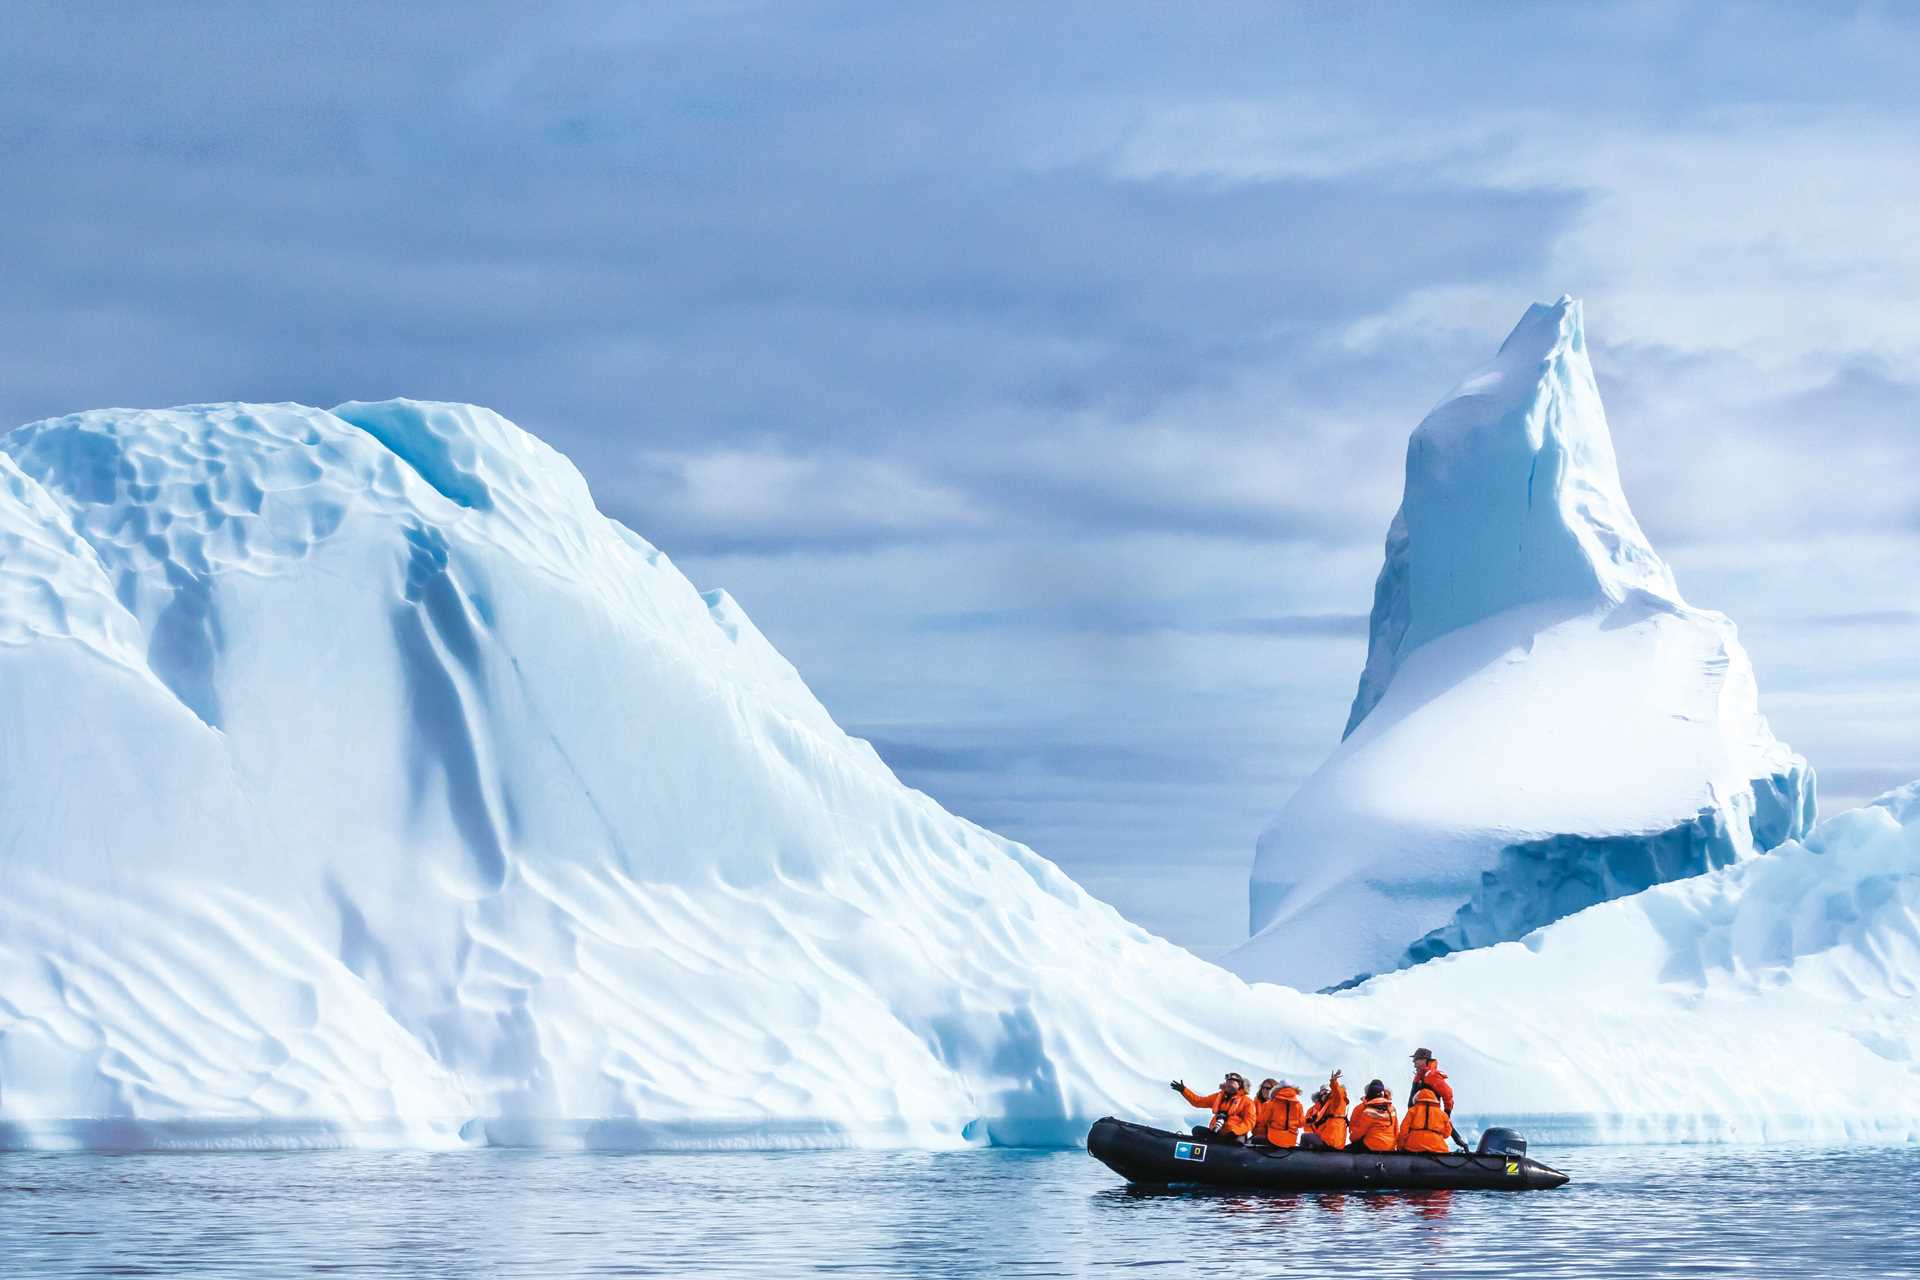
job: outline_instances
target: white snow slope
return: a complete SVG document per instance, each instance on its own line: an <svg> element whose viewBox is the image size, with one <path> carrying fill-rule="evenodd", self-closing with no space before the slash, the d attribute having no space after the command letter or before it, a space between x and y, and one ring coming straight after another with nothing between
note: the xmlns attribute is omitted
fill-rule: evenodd
<svg viewBox="0 0 1920 1280"><path fill-rule="evenodd" d="M647 542L596 512L579 473L537 440L483 409L400 401L321 410L289 405L94 412L32 425L0 440L0 1147L204 1147L321 1144L666 1146L1072 1142L1103 1112L1179 1122L1165 1079L1220 1071L1394 1073L1415 1040L1442 1051L1472 1116L1525 1115L1542 1136L1918 1136L1915 827L1888 806L1839 818L1824 842L1598 908L1516 944L1456 956L1336 997L1253 986L1129 925L1030 852L945 813L840 730L724 593L700 594Z"/></svg>
<svg viewBox="0 0 1920 1280"><path fill-rule="evenodd" d="M1260 841L1250 887L1250 940L1224 961L1243 976L1321 988L1522 934L1591 904L1736 861L1807 832L1814 815L1813 771L1771 734L1759 710L1753 669L1727 617L1690 607L1628 509L1583 334L1579 302L1532 306L1490 364L1461 383L1416 428L1408 448L1403 503L1390 528L1373 611L1369 653L1344 741L1292 798Z"/></svg>

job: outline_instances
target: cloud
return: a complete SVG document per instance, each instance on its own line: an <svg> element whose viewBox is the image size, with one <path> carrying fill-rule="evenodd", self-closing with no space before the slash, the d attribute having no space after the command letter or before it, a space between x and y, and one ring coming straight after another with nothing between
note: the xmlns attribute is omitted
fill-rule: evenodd
<svg viewBox="0 0 1920 1280"><path fill-rule="evenodd" d="M1229 634L1281 637L1364 637L1368 634L1369 620L1364 614L1309 614L1272 617L1240 618L1224 620L1216 629Z"/></svg>
<svg viewBox="0 0 1920 1280"><path fill-rule="evenodd" d="M1230 782L1213 761L1170 749L1155 751L1115 745L1107 741L1042 741L959 744L919 741L893 736L876 736L867 740L892 768L917 775L988 774L999 781L994 785L1004 788L1008 777L1031 776L1111 787L1117 777L1134 779L1124 785L1137 788L1139 778L1151 776L1164 791L1200 784L1217 786ZM1243 782L1253 775L1243 768L1234 772ZM939 736L939 727L928 726L931 736ZM849 731L863 736L856 725Z"/></svg>
<svg viewBox="0 0 1920 1280"><path fill-rule="evenodd" d="M1820 783L1824 792L1831 797L1842 798L1856 806L1913 781L1910 761L1877 765L1831 768L1821 771Z"/></svg>
<svg viewBox="0 0 1920 1280"><path fill-rule="evenodd" d="M544 24L496 9L451 26L433 13L347 5L324 22L183 9L162 23L146 11L37 7L3 60L10 162L0 179L16 241L36 251L6 265L15 300L0 331L23 376L0 389L0 411L17 420L89 405L246 397L317 402L396 393L485 401L557 442L622 510L663 512L668 533L711 547L746 536L921 538L937 525L967 532L981 516L1121 529L1136 524L1292 538L1346 519L1331 503L1303 511L1298 495L1329 489L1273 462L1272 433L1250 434L1244 402L1262 396L1343 414L1313 336L1437 279L1467 281L1540 255L1575 211L1567 194L1337 175L1242 184L1144 180L1051 145L1103 118L1158 34L1152 15L1122 15L1096 28L1117 59L1062 78L1051 60L1008 60L992 29L1085 45L1086 26L1072 15L902 18L873 9L848 25L820 10L736 8L648 20L564 5ZM770 460L820 452L860 473L849 485L775 482ZM1219 36L1175 45L1165 92L1215 73ZM756 470L736 483L716 478L729 465Z"/></svg>
<svg viewBox="0 0 1920 1280"><path fill-rule="evenodd" d="M1920 201L1920 172L1905 160L1920 111L1869 110L1852 103L1743 105L1699 104L1660 124L1600 117L1586 101L1407 118L1402 104L1388 101L1302 101L1284 94L1276 99L1181 105L1141 129L1120 158L1121 171L1145 177L1214 177L1245 183L1314 176L1333 181L1370 173L1389 183L1416 163L1475 190L1578 193L1572 214L1535 270L1518 270L1544 297L1566 289L1588 298L1612 342L1733 353L1791 377L1809 363L1825 369L1863 354L1909 362L1920 353L1920 318L1903 300L1920 287L1920 247L1885 210ZM1360 350L1449 331L1496 326L1513 314L1511 278L1425 284L1344 329L1343 340Z"/></svg>
<svg viewBox="0 0 1920 1280"><path fill-rule="evenodd" d="M1909 11L1590 6L1533 23L1496 8L1091 5L333 5L304 8L20 2L0 43L0 277L0 416L11 422L101 404L424 396L490 403L574 456L601 502L709 584L726 583L839 714L887 741L904 774L1115 890L1146 923L1203 931L1240 915L1175 910L1142 865L1230 867L1343 722L1409 429L1535 299L1581 294L1634 510L1693 598L1742 621L1777 728L1842 769L1920 772L1905 731L1915 555L1920 251L1911 237L1920 25Z"/></svg>
<svg viewBox="0 0 1920 1280"><path fill-rule="evenodd" d="M1368 631L1368 618L1362 614L1324 613L1242 616L1180 615L1165 611L1150 615L1108 602L1065 607L986 610L951 614L931 613L920 616L916 624L924 630L957 634L1016 631L1078 631L1120 636L1158 633L1197 636L1209 635L1309 639L1364 637Z"/></svg>
<svg viewBox="0 0 1920 1280"><path fill-rule="evenodd" d="M765 448L680 452L652 451L643 455L644 464L659 476L657 504L633 517L648 527L687 531L687 541L711 550L815 544L844 545L935 533L950 534L985 527L988 517L963 491L930 480L906 466L885 460L821 453L804 456Z"/></svg>
<svg viewBox="0 0 1920 1280"><path fill-rule="evenodd" d="M1920 610L1904 609L1887 609L1860 612L1817 614L1809 616L1805 621L1815 626L1851 628L1856 627L1879 627L1920 626Z"/></svg>

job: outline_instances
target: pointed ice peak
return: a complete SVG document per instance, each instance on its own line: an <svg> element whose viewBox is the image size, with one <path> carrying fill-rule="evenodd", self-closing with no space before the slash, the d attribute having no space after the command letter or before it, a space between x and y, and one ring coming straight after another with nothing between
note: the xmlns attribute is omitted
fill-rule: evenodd
<svg viewBox="0 0 1920 1280"><path fill-rule="evenodd" d="M1552 426L1582 438L1594 466L1610 474L1617 488L1617 471L1610 438L1586 348L1581 301L1564 294L1553 304L1533 303L1501 344L1493 359L1464 378L1430 412L1414 431L1413 447L1472 436L1483 449L1490 435L1525 433L1532 448L1541 448L1548 425L1544 400L1558 391L1564 403Z"/></svg>
<svg viewBox="0 0 1920 1280"><path fill-rule="evenodd" d="M1526 355L1545 360L1561 347L1583 354L1585 349L1582 302L1565 293L1553 304L1532 303L1499 349L1499 357Z"/></svg>
<svg viewBox="0 0 1920 1280"><path fill-rule="evenodd" d="M1381 696L1405 654L1438 636L1520 605L1564 600L1571 611L1635 598L1682 606L1671 572L1645 539L1622 491L1612 440L1585 344L1581 303L1565 294L1556 303L1531 305L1490 362L1461 382L1415 429L1408 447L1403 503L1388 533L1385 560L1376 588L1369 653L1347 730L1350 734Z"/></svg>

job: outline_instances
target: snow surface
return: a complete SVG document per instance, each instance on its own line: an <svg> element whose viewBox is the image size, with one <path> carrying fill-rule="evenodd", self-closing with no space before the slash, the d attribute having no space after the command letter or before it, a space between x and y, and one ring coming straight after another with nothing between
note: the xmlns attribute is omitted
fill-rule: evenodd
<svg viewBox="0 0 1920 1280"><path fill-rule="evenodd" d="M1490 1095L1536 1136L1581 1140L1771 1140L1827 1137L1920 1139L1915 1090L1920 1084L1920 815L1878 803L1827 819L1808 837L1725 868L1591 907L1512 942L1454 955L1379 978L1330 999L1363 1005L1373 1020L1442 1023L1433 1046L1453 1078L1477 1081L1462 1110L1479 1113Z"/></svg>
<svg viewBox="0 0 1920 1280"><path fill-rule="evenodd" d="M1419 424L1408 446L1404 500L1390 528L1373 611L1369 651L1344 741L1296 793L1260 840L1250 886L1250 940L1224 960L1242 976L1320 988L1521 935L1591 904L1738 861L1807 831L1815 813L1812 769L1771 734L1760 712L1753 668L1726 616L1689 607L1628 508L1583 334L1579 302L1532 306L1490 364L1466 379Z"/></svg>
<svg viewBox="0 0 1920 1280"><path fill-rule="evenodd" d="M0 1146L215 1147L317 1144L675 1146L1075 1142L1105 1112L1172 1123L1186 1115L1163 1081L1210 1078L1226 1065L1308 1079L1331 1066L1397 1077L1410 1042L1435 1046L1479 1119L1522 1115L1540 1136L1920 1137L1920 1018L1913 992L1920 829L1884 806L1834 819L1812 844L1598 907L1516 943L1452 957L1333 997L1244 982L1129 924L1031 852L946 813L841 730L728 596L700 593L648 542L600 514L566 459L485 409L398 401L322 409L257 404L89 413L32 425L0 440Z"/></svg>

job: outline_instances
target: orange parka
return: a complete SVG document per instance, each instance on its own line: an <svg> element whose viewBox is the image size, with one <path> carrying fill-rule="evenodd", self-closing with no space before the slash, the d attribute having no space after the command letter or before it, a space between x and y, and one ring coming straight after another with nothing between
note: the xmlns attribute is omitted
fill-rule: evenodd
<svg viewBox="0 0 1920 1280"><path fill-rule="evenodd" d="M1211 1111L1213 1116L1209 1126L1217 1132L1223 1132L1236 1137L1244 1137L1253 1131L1256 1119L1256 1105L1251 1097L1243 1090L1229 1100L1219 1091L1209 1095L1197 1095L1183 1085L1181 1091L1187 1102L1197 1108Z"/></svg>
<svg viewBox="0 0 1920 1280"><path fill-rule="evenodd" d="M1278 1088L1267 1102L1256 1104L1258 1108L1255 1131L1275 1147L1293 1148L1298 1145L1298 1131L1306 1115L1296 1087L1290 1084Z"/></svg>
<svg viewBox="0 0 1920 1280"><path fill-rule="evenodd" d="M1435 1060L1429 1059L1423 1068L1417 1068L1409 1094L1410 1099L1415 1097L1421 1088L1431 1088L1449 1116L1454 1108L1454 1095L1448 1078Z"/></svg>
<svg viewBox="0 0 1920 1280"><path fill-rule="evenodd" d="M1389 1094L1372 1100L1363 1100L1354 1107L1348 1121L1351 1139L1362 1144L1368 1151L1385 1152L1396 1150L1398 1119Z"/></svg>
<svg viewBox="0 0 1920 1280"><path fill-rule="evenodd" d="M1450 1149L1448 1140L1454 1131L1451 1121L1436 1093L1431 1089L1424 1086L1414 1095L1400 1129L1400 1150L1412 1152L1445 1153Z"/></svg>
<svg viewBox="0 0 1920 1280"><path fill-rule="evenodd" d="M1337 1080L1329 1080L1329 1095L1323 1102L1315 1104L1309 1111L1305 1119L1306 1126L1315 1132L1331 1149L1342 1150L1349 1142L1349 1125L1347 1117L1348 1097L1343 1085Z"/></svg>

